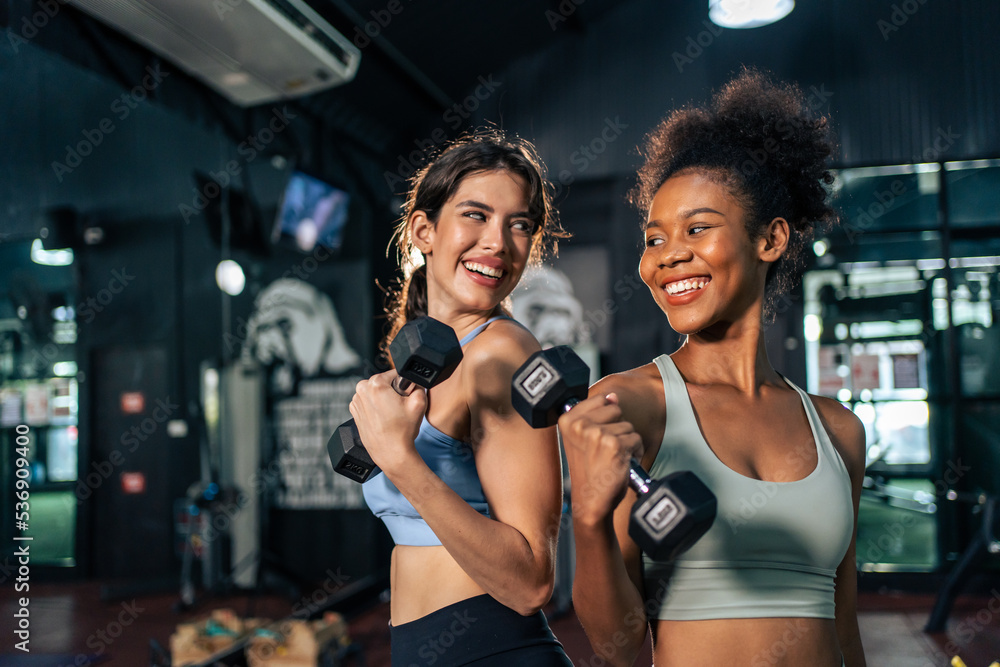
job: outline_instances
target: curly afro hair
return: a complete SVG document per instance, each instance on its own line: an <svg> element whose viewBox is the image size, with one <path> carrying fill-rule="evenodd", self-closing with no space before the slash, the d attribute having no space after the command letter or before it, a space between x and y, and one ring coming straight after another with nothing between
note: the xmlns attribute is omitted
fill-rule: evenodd
<svg viewBox="0 0 1000 667"><path fill-rule="evenodd" d="M772 316L777 299L796 284L804 263L804 249L813 236L814 227L827 227L836 222L838 216L828 202L827 186L835 180L825 164L836 148L828 118L814 113L798 86L776 82L760 71L745 68L703 107L687 106L671 113L647 136L643 154L645 161L638 173L638 183L629 196L632 203L647 212L657 191L672 176L684 171L703 170L728 188L747 213L746 226L750 239L759 239L772 219L782 217L788 221L791 235L786 253L769 269L765 289L765 311Z"/></svg>

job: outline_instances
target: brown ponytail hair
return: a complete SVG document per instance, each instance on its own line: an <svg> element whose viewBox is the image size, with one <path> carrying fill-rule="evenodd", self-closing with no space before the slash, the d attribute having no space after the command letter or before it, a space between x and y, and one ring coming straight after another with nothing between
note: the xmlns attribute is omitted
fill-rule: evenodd
<svg viewBox="0 0 1000 667"><path fill-rule="evenodd" d="M380 344L380 352L388 362L388 345L406 322L427 314L427 294L426 269L413 244L410 234L410 217L416 211L423 211L432 222L436 223L443 207L467 176L487 171L506 170L526 180L530 218L535 222L529 265L537 265L549 252L556 253L558 239L570 236L559 226L552 203L552 184L544 178L544 166L533 145L520 137L509 138L495 128L466 134L450 144L411 178L408 197L404 205L403 214L396 227L390 247L395 245L402 274L397 288L388 294L386 309L389 325L387 334Z"/></svg>

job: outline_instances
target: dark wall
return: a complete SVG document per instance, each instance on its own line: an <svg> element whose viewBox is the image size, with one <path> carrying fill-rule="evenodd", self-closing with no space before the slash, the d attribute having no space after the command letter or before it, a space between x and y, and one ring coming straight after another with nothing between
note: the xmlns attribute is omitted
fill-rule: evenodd
<svg viewBox="0 0 1000 667"><path fill-rule="evenodd" d="M560 189L563 223L576 237L565 244L603 245L610 255L612 274L619 279L633 274L639 258L641 213L624 203L640 160L637 148L646 134L671 110L689 102L701 103L743 65L758 66L799 84L817 109L832 116L842 147L838 166L891 164L985 157L1000 154L1000 131L995 123L1000 102L1000 62L996 60L994 30L1000 26L1000 5L986 0L951 2L798 2L792 14L776 24L752 30L723 30L707 21L707 2L662 3L651 0L633 0L580 25L568 20L553 24L558 39L541 52L518 59L496 77L504 82L505 94L485 101L480 118L502 120L505 127L535 141ZM606 357L604 372L620 371L646 361L677 344L669 327L644 293L636 299L625 289L613 295L614 317L605 325L614 328L615 349ZM795 381L805 383L803 349L785 340L802 334L796 320L783 315L767 330L773 363Z"/></svg>
<svg viewBox="0 0 1000 667"><path fill-rule="evenodd" d="M481 117L503 120L505 126L533 139L555 175L566 169L579 180L610 174L631 174L638 162L634 147L667 112L690 101L701 102L743 65L758 66L799 84L820 109L831 113L843 145L841 163L859 165L912 163L933 147L939 129L959 134L935 158L956 159L996 155L1000 150L1000 133L994 121L1000 102L1000 64L995 57L995 30L1000 24L1000 6L988 0L961 0L957 2L800 2L789 16L773 25L750 30L723 30L707 21L707 3L660 3L653 0L636 0L622 4L579 32L562 23L555 28L565 36L540 53L517 60L496 77L504 81L505 94L485 101ZM601 134L606 120L620 120L622 134L593 160L579 150ZM895 14L902 5L913 14Z"/></svg>
<svg viewBox="0 0 1000 667"><path fill-rule="evenodd" d="M229 298L228 320L213 273L221 251L211 241L206 223L200 216L187 224L175 219L148 219L145 224L129 223L107 225L105 243L87 249L77 257L80 282L77 301L79 333L76 351L81 371L81 465L86 475L111 460L115 469L93 488L88 485L81 511L82 545L90 545L80 560L100 576L135 576L128 567L115 569L102 552L111 544L134 544L116 533L112 540L107 533L127 524L107 521L133 506L140 506L147 523L154 522L161 546L169 550L173 528L172 503L200 478L199 367L205 360L216 366L239 356L256 294L272 281L287 275L310 282L329 295L337 308L349 344L364 357L371 356L372 309L366 297L372 283L367 261L336 258L317 261L313 256L277 248L268 258L237 250L233 254L249 275L244 294ZM131 428L151 416L159 400L172 406L169 419L186 420L189 433L182 437L168 438L164 419L136 445L129 435ZM119 472L143 471L150 482L145 497L124 497L117 483ZM122 391L145 391L147 410L138 416L122 415L117 401ZM144 576L169 576L178 564L167 555L157 564L144 560ZM162 362L153 373L145 360L149 351ZM343 560L336 552L322 556ZM124 459L116 463L117 451Z"/></svg>

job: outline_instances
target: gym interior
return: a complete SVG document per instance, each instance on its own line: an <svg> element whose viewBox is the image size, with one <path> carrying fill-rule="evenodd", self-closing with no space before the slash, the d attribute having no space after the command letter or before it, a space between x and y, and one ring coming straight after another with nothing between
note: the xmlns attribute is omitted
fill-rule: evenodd
<svg viewBox="0 0 1000 667"><path fill-rule="evenodd" d="M1000 5L988 0L799 2L779 21L755 27L722 27L711 20L709 0L488 0L484 2L387 0L238 0L102 3L91 0L3 0L0 4L0 137L0 580L2 665L169 665L178 625L255 618L314 622L321 648L306 665L389 665L387 588L392 539L365 505L358 483L335 473L327 449L359 380L377 372L385 293L397 266L389 245L408 183L428 152L471 128L493 125L534 141L553 181L560 220L573 236L512 294L513 314L547 345L571 344L599 377L635 367L680 344L637 275L643 215L629 204L643 138L669 110L704 99L745 64L799 84L813 108L831 116L839 145L831 196L844 224L813 240L802 284L783 298L765 336L773 367L811 393L838 399L864 422L868 450L857 536L860 625L869 665L986 667L1000 658L1000 224L1000 64L996 50ZM575 665L599 665L572 608L573 546L568 514L563 523L549 623ZM184 665L248 664L241 650L223 650Z"/></svg>

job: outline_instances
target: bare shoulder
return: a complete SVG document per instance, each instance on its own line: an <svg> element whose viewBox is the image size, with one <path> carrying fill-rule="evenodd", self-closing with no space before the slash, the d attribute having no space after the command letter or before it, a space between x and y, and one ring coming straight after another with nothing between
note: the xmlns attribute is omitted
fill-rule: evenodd
<svg viewBox="0 0 1000 667"><path fill-rule="evenodd" d="M809 395L834 445L840 453L853 477L859 473L863 473L866 453L866 438L864 426L858 417L838 401L827 397Z"/></svg>
<svg viewBox="0 0 1000 667"><path fill-rule="evenodd" d="M517 360L518 365L524 361L529 355L542 348L532 334L526 329L512 320L502 319L492 323L463 348L464 362L471 367L478 367L484 364L489 364L498 358L505 360Z"/></svg>
<svg viewBox="0 0 1000 667"><path fill-rule="evenodd" d="M541 349L539 343L529 331L511 320L498 320L490 325L464 347L463 354L462 373L465 386L470 388L472 394L479 397L506 398L504 402L509 402L511 381L515 370L533 353Z"/></svg>
<svg viewBox="0 0 1000 667"><path fill-rule="evenodd" d="M619 397L628 401L634 401L641 404L650 398L649 392L651 388L662 387L659 372L654 363L650 363L639 367L606 376L590 387L589 396L604 395L615 392Z"/></svg>
<svg viewBox="0 0 1000 667"><path fill-rule="evenodd" d="M613 393L618 395L619 402L623 411L628 412L630 407L634 406L641 409L647 408L647 403L657 395L663 393L659 372L654 364L649 364L606 376L594 383L590 388L589 396L602 396ZM659 392L653 391L658 387L662 388Z"/></svg>

